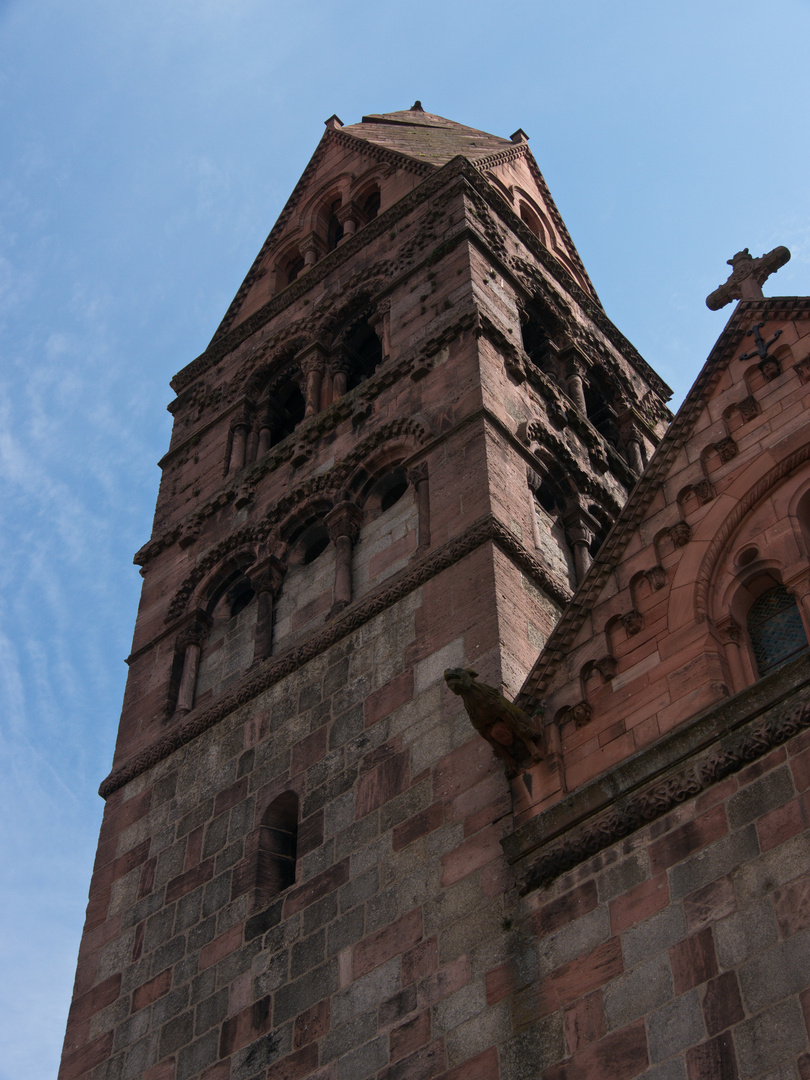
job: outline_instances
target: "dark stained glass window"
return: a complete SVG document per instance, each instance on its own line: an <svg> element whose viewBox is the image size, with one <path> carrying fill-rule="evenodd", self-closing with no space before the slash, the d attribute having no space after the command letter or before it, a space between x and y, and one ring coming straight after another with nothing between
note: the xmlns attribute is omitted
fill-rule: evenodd
<svg viewBox="0 0 810 1080"><path fill-rule="evenodd" d="M781 584L760 596L751 607L747 622L749 634L759 675L763 676L807 648L808 644L801 618L795 599Z"/></svg>

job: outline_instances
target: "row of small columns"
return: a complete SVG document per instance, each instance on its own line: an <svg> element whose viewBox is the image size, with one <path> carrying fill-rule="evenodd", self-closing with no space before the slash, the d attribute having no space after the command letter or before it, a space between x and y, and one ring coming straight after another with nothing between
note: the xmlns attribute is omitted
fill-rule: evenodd
<svg viewBox="0 0 810 1080"><path fill-rule="evenodd" d="M570 345L560 351L559 358L566 368L566 388L568 396L579 413L587 419L587 408L584 389L585 375L588 365L584 355L576 345ZM618 424L627 453L628 462L633 471L640 474L645 467L642 450L643 440L638 420L629 404L617 418ZM553 343L549 343L553 349Z"/></svg>
<svg viewBox="0 0 810 1080"><path fill-rule="evenodd" d="M351 603L353 594L352 571L352 555L362 522L362 512L353 502L345 500L336 504L325 516L324 524L335 549L335 572L332 607L328 618L334 617ZM285 568L280 559L272 555L249 571L249 578L257 597L257 617L252 666L270 657L273 643L273 614L284 580ZM211 619L202 611L198 611L178 639L178 649L183 652L183 667L174 716L187 714L193 706L195 689L203 645ZM408 480L416 489L418 514L418 545L416 555L423 553L430 546L430 514L427 463L422 463L407 472Z"/></svg>
<svg viewBox="0 0 810 1080"><path fill-rule="evenodd" d="M567 539L573 553L575 576L577 585L583 580L593 562L591 546L599 528L599 523L581 506L575 504L566 508L561 517ZM535 505L535 492L541 481L533 469L527 468L527 477L530 494L530 509L534 543L537 550L543 546Z"/></svg>

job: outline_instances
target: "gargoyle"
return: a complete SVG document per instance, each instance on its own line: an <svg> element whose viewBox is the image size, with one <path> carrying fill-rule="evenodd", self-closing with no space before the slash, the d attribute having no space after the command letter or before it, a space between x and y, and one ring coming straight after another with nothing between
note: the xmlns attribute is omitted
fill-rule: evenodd
<svg viewBox="0 0 810 1080"><path fill-rule="evenodd" d="M528 715L507 700L495 689L485 684L476 683L477 672L466 668L445 669L444 678L451 691L461 697L470 720L475 729L492 747L497 757L503 761L510 779L544 758L542 747L542 734L534 728Z"/></svg>

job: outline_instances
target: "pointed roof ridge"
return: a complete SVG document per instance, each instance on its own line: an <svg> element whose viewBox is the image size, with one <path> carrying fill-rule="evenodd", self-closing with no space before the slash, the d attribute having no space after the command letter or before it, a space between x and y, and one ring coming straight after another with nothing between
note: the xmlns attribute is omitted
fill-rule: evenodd
<svg viewBox="0 0 810 1080"><path fill-rule="evenodd" d="M513 141L426 111L418 100L410 109L381 114L364 114L359 123L344 127L342 131L370 144L397 152L420 162L439 167L460 155L473 162L514 147Z"/></svg>

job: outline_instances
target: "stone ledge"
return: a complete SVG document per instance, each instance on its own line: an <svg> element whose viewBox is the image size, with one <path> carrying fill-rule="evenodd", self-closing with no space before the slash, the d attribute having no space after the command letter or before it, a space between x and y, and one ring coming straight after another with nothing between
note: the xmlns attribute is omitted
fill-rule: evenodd
<svg viewBox="0 0 810 1080"><path fill-rule="evenodd" d="M810 654L803 655L754 685L707 710L608 773L600 776L501 840L507 859L523 873L525 892L547 884L561 874L746 765L810 725Z"/></svg>

